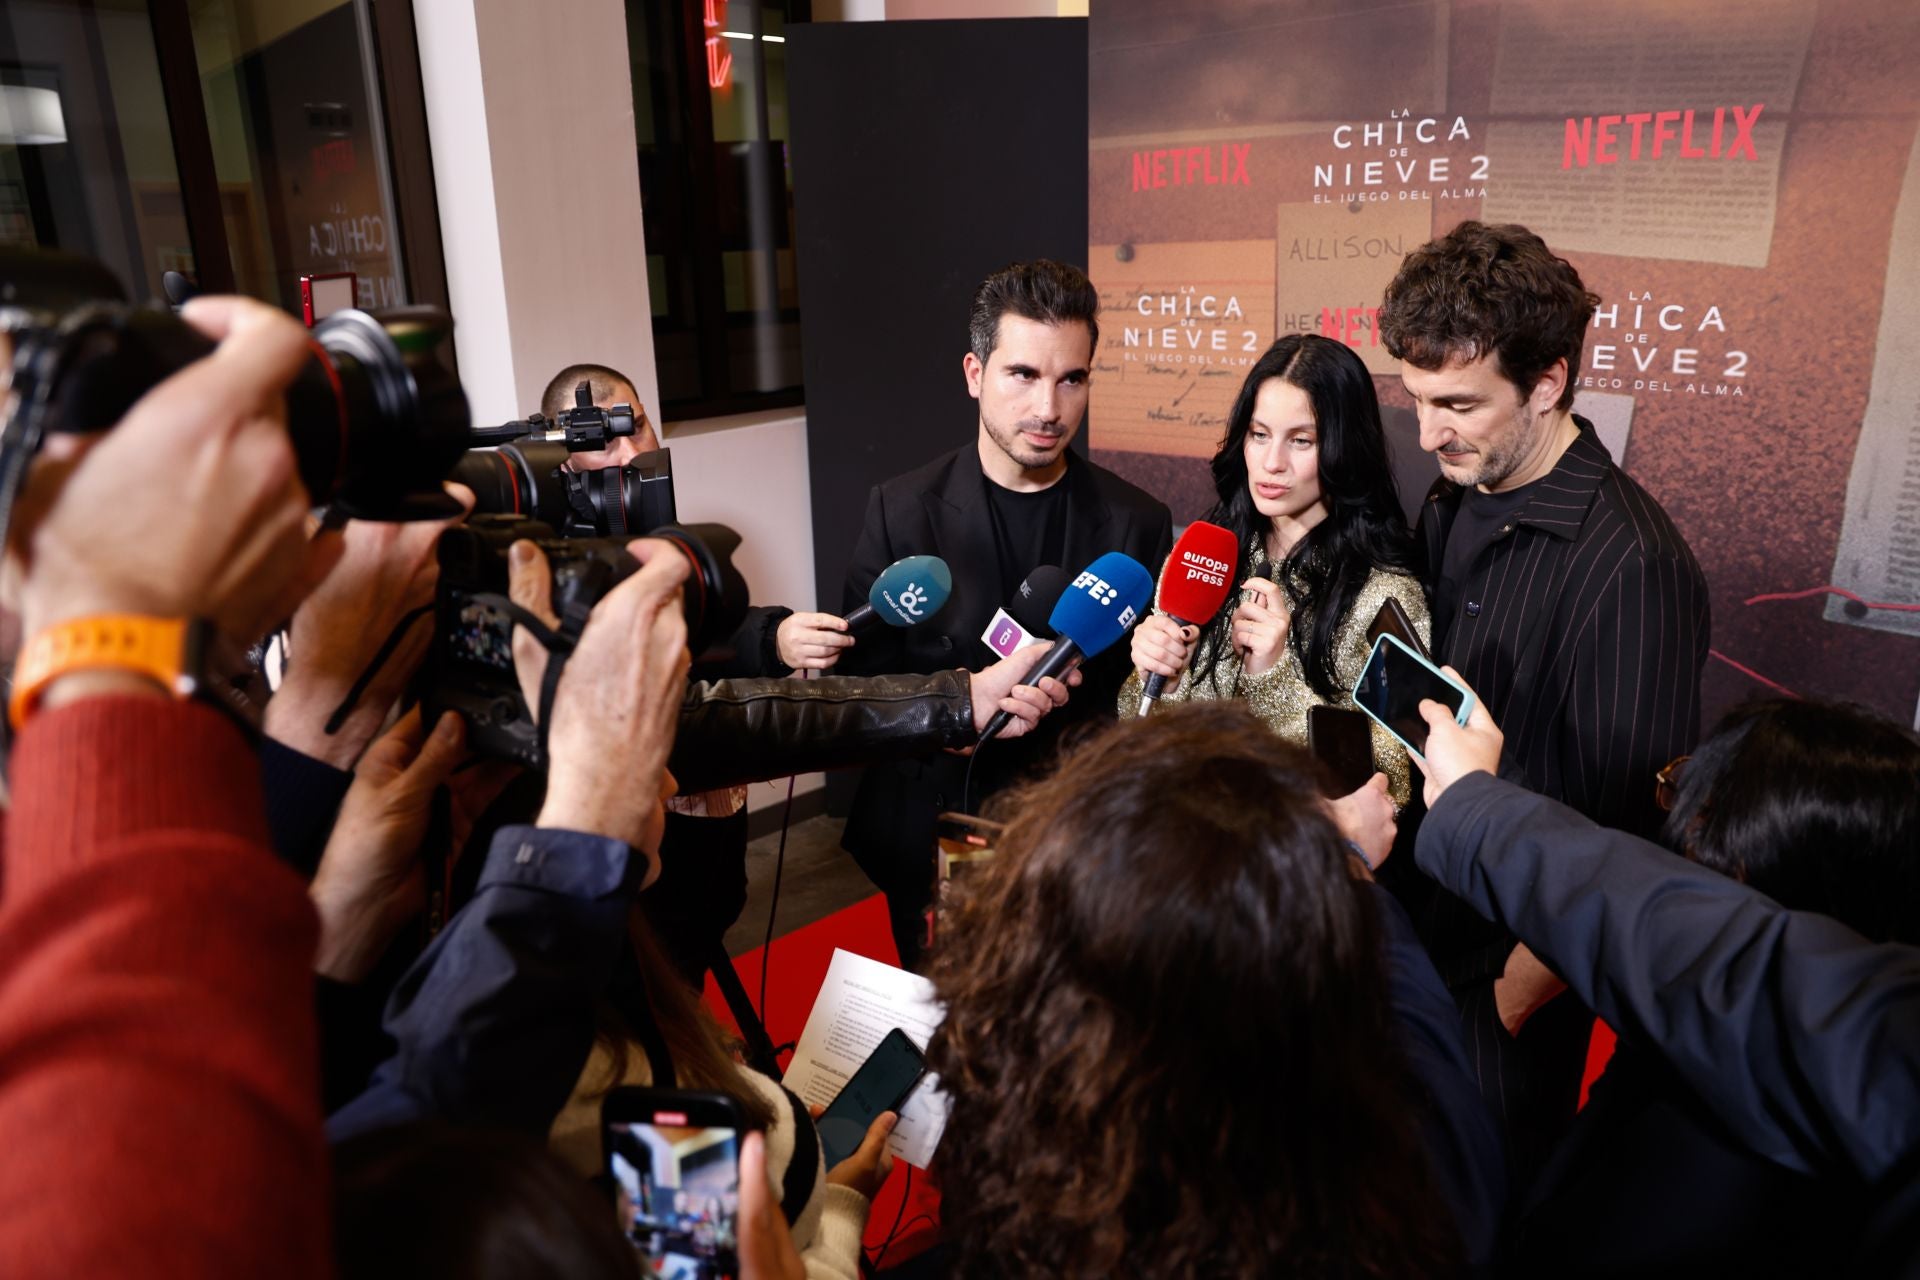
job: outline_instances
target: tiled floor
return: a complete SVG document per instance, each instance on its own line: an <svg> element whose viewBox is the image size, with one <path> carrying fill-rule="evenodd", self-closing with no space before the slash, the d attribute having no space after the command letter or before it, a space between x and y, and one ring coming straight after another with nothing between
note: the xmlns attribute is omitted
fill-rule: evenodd
<svg viewBox="0 0 1920 1280"><path fill-rule="evenodd" d="M779 937L831 914L877 892L847 853L838 846L844 820L822 815L795 823L788 833L774 936ZM778 831L750 842L747 858L749 885L747 905L725 939L729 954L736 956L760 946L765 940L780 837Z"/></svg>

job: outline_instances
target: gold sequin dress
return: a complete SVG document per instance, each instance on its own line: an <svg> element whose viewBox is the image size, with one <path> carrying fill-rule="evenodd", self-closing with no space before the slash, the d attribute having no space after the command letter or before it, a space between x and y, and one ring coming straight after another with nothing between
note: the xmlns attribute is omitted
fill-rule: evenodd
<svg viewBox="0 0 1920 1280"><path fill-rule="evenodd" d="M1303 747L1308 743L1307 709L1322 704L1353 708L1350 692L1371 653L1368 628L1389 595L1399 601L1424 643L1430 642L1431 618L1422 588L1414 576L1376 569L1354 601L1338 633L1333 659L1336 686L1342 691L1337 699L1324 699L1310 686L1290 642L1278 662L1266 672L1251 676L1242 671L1240 655L1228 646L1202 680L1192 679L1192 671L1206 668L1211 639L1203 633L1188 673L1162 693L1161 702L1241 697L1278 736ZM1394 804L1405 805L1411 795L1412 766L1403 746L1379 724L1372 724L1375 767L1387 775ZM1131 673L1118 696L1118 714L1124 719L1138 714L1143 685L1139 671ZM1268 563L1263 549L1255 546L1249 577L1268 577Z"/></svg>

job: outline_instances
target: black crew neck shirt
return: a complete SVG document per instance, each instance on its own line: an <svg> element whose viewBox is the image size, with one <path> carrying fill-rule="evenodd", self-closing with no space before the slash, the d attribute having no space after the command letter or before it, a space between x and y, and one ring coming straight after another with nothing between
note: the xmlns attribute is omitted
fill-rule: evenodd
<svg viewBox="0 0 1920 1280"><path fill-rule="evenodd" d="M1063 566L1068 506L1065 475L1046 489L1035 492L1022 492L1005 489L988 478L986 485L1000 581L1000 600L1005 603L1034 568L1043 565Z"/></svg>

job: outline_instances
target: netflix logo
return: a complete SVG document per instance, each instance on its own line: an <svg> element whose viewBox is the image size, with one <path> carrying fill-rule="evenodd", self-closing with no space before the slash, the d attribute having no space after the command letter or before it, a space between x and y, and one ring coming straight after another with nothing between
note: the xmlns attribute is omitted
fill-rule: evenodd
<svg viewBox="0 0 1920 1280"><path fill-rule="evenodd" d="M1201 146L1133 152L1132 157L1132 192L1183 186L1251 185L1246 161L1253 144L1227 143L1216 146Z"/></svg>
<svg viewBox="0 0 1920 1280"><path fill-rule="evenodd" d="M1756 103L1750 108L1739 106L1714 108L1710 125L1693 110L1674 110L1566 118L1562 170L1646 159L1658 160L1671 153L1683 159L1757 160L1752 131L1765 106Z"/></svg>

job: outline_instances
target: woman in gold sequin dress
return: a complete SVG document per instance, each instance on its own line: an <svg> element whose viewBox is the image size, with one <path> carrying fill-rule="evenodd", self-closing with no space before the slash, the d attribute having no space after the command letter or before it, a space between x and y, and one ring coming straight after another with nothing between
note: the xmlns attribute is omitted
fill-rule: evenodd
<svg viewBox="0 0 1920 1280"><path fill-rule="evenodd" d="M1138 714L1143 672L1164 674L1171 681L1162 700L1242 697L1280 737L1305 745L1308 707L1318 704L1352 707L1351 692L1370 650L1368 628L1387 597L1397 598L1424 641L1429 637L1429 610L1416 571L1414 544L1397 498L1371 374L1349 346L1317 335L1290 335L1273 344L1252 368L1231 409L1225 438L1211 465L1218 501L1205 518L1235 532L1241 546L1238 604L1200 626L1182 628L1157 610L1136 628L1131 642L1135 672L1118 696L1120 716ZM1410 796L1410 766L1403 747L1374 724L1374 758L1397 805Z"/></svg>

